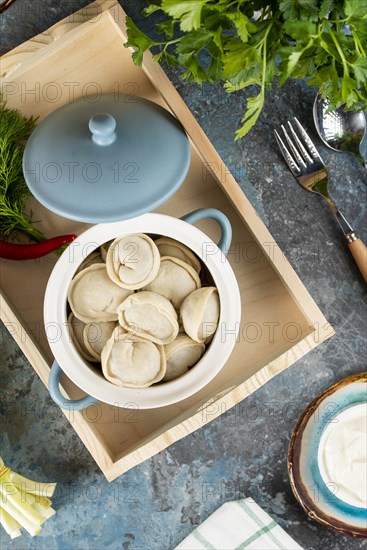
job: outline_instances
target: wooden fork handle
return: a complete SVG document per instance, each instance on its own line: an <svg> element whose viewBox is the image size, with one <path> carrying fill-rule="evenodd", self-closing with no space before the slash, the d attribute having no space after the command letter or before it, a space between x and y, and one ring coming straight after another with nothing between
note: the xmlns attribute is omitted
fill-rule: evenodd
<svg viewBox="0 0 367 550"><path fill-rule="evenodd" d="M352 255L366 283L367 281L367 248L360 238L359 238L353 233L351 233L346 235L348 241L348 245Z"/></svg>

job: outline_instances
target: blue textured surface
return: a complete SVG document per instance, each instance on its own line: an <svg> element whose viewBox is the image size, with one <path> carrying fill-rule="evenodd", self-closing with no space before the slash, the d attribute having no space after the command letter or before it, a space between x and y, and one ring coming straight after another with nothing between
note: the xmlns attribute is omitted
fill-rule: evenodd
<svg viewBox="0 0 367 550"><path fill-rule="evenodd" d="M251 496L307 550L367 549L367 542L343 537L308 519L293 497L288 481L286 462L287 448L297 418L311 400L326 387L345 376L365 369L366 345L366 322L365 287L342 239L338 227L322 200L306 192L295 183L276 148L272 130L296 114L311 133L330 171L330 192L366 242L366 171L349 154L339 154L326 148L316 136L312 122L312 107L315 91L298 82L290 82L267 93L266 106L253 132L243 140L234 142L233 137L242 115L246 96L244 92L228 96L219 86L207 84L201 88L178 81L179 70L169 69L169 76L297 272L305 285L336 331L336 336L317 348L244 401L203 428L108 484L78 437L6 330L2 331L1 375L3 391L1 397L1 455L14 469L32 478L59 483L54 502L57 514L45 524L40 536L32 540L27 534L11 543L1 530L0 548L64 550L85 549L159 550L172 548L224 501ZM90 2L77 0L59 1L17 0L1 18L2 51L7 51ZM145 2L121 1L128 13L149 32L150 23L139 14Z"/></svg>

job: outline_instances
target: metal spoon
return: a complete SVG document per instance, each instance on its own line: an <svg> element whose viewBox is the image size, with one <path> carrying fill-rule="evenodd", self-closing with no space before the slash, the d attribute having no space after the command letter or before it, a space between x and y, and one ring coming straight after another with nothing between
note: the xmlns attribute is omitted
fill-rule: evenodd
<svg viewBox="0 0 367 550"><path fill-rule="evenodd" d="M332 149L337 151L352 152L358 159L362 165L366 167L366 162L360 152L360 145L366 133L366 120L363 112L346 111L341 107L335 110L328 111L329 101L325 100L319 95L317 95L314 102L313 111L313 115L316 129L320 137L325 144Z"/></svg>

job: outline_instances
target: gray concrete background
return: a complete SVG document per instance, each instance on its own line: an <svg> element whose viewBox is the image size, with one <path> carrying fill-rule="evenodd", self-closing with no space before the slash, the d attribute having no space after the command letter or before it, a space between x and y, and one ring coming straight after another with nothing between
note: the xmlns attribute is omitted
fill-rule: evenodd
<svg viewBox="0 0 367 550"><path fill-rule="evenodd" d="M292 82L268 92L264 110L253 132L241 141L234 142L233 137L245 104L245 93L227 96L218 85L206 85L202 88L179 81L178 70L169 69L169 76L282 249L307 288L336 331L336 335L224 415L109 484L61 412L51 400L46 389L5 329L2 330L0 419L1 427L1 456L16 470L31 478L59 482L53 504L58 514L45 524L40 536L33 540L26 534L12 543L0 530L0 547L19 549L171 549L225 501L251 496L307 550L367 548L367 542L344 537L308 519L293 497L288 481L286 463L287 449L292 430L300 413L317 394L337 380L365 369L366 343L366 303L365 287L342 239L337 225L322 200L304 191L293 180L277 150L271 130L296 115L311 133L330 171L330 190L341 209L367 242L366 197L367 173L353 157L328 150L315 135L311 113L315 92L300 82ZM17 0L0 18L1 52L7 51L88 3L82 0L56 1ZM139 14L145 2L121 1L126 11L149 33L152 25Z"/></svg>

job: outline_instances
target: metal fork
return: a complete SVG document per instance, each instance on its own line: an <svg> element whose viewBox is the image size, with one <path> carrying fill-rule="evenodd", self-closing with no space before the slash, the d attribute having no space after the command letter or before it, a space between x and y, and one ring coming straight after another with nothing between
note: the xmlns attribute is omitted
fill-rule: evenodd
<svg viewBox="0 0 367 550"><path fill-rule="evenodd" d="M328 192L328 173L324 163L316 148L305 130L296 117L294 119L299 135L295 131L291 123L288 120L289 134L283 125L281 126L287 146L277 131L278 130L274 130L276 140L283 156L289 168L302 187L325 198L336 218L346 238L349 248L358 267L366 282L367 282L367 248L357 235L352 227L337 207Z"/></svg>

